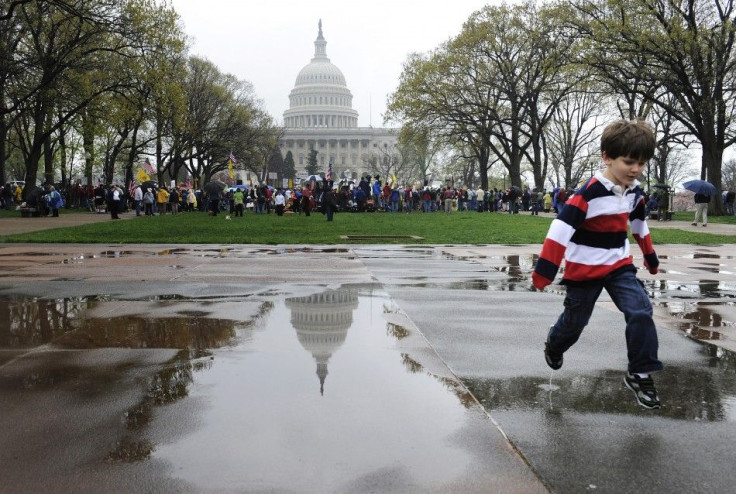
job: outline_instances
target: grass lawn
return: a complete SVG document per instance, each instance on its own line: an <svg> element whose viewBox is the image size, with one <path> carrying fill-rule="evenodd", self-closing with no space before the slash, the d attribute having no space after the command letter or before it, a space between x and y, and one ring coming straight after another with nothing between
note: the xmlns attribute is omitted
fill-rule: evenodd
<svg viewBox="0 0 736 494"><path fill-rule="evenodd" d="M442 213L425 214L421 213L340 213L335 215L333 222L327 222L325 216L315 212L309 217L302 215L286 215L279 217L274 214L257 215L247 211L242 218L225 219L225 213L213 218L204 213L197 212L161 216L136 218L126 221L111 221L30 233L0 236L1 243L207 243L228 244L518 244L542 244L552 218L526 214L512 215L499 213L455 212L449 215ZM736 243L736 235L717 235L686 230L693 214L686 212L675 214L675 221L683 221L683 230L671 229L657 229L657 221L650 222L654 244L675 243L711 245ZM736 217L714 217L709 219L710 223L725 222L736 224ZM351 235L362 236L356 239L344 238ZM12 215L3 211L0 217ZM406 238L414 235L421 239Z"/></svg>

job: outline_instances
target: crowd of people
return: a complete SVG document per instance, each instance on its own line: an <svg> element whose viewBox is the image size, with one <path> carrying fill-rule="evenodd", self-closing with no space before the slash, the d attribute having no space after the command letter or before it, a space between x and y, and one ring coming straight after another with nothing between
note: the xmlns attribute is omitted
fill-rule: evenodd
<svg viewBox="0 0 736 494"><path fill-rule="evenodd" d="M555 211L569 193L560 187L551 191L521 190L517 187L488 189L464 187L399 187L381 183L380 176L364 176L357 185L344 182L335 185L332 181L310 182L291 188L287 187L279 188L268 185L224 187L220 190L201 191L182 185L170 187L136 183L129 191L117 183L85 187L80 183L64 188L49 185L37 188L30 197L22 200L22 186L7 184L0 189L0 207L7 209L19 206L32 209L38 215L57 215L61 207L87 209L94 212L110 214L116 220L120 212L132 210L139 216L174 214L181 212L206 211L212 216L222 212L242 217L245 210L251 210L256 214L309 214L316 210L330 214L330 220L334 212L442 212L465 211L517 213L530 210L534 215L541 211Z"/></svg>
<svg viewBox="0 0 736 494"><path fill-rule="evenodd" d="M425 213L463 211L520 213L558 212L574 191L557 187L551 190L508 188L491 188L410 186L400 187L384 184L378 175L373 177L366 175L356 184L343 181L335 185L332 181L310 182L295 187L251 186L239 185L219 190L201 191L181 184L175 187L137 184L127 191L119 184L84 186L78 183L66 188L50 185L36 188L29 198L22 199L23 186L12 183L0 187L0 207L8 210L20 206L31 209L36 216L56 216L62 207L87 209L94 212L110 214L113 219L118 218L118 213L131 210L139 216L175 214L181 212L206 211L213 216L223 212L237 217L250 210L257 214L310 214L315 210L329 214L330 220L335 212L421 212ZM669 219L670 190L666 187L645 193L647 215L660 220ZM723 192L723 201L726 214L733 215L735 194L733 190ZM695 218L707 224L707 219Z"/></svg>

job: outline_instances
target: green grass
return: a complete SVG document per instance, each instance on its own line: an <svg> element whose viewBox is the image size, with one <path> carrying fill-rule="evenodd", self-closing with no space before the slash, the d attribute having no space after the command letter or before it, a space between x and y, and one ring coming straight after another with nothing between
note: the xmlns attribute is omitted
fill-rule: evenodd
<svg viewBox="0 0 736 494"><path fill-rule="evenodd" d="M279 217L274 214L255 215L249 212L243 217L226 220L224 214L213 217L198 212L162 216L134 218L126 221L112 221L13 235L0 236L0 243L195 243L240 244L516 244L542 244L552 218L540 216L466 212L449 214L439 213L428 214L346 213L336 214L333 222L327 222L324 215L315 212L311 216L289 215ZM657 222L650 222L653 241L657 244L670 243L711 245L736 243L736 235L717 235L686 230L691 217L683 215L683 230L657 229ZM387 238L343 239L343 235L383 236ZM388 238L397 235L423 237L419 240L405 238Z"/></svg>

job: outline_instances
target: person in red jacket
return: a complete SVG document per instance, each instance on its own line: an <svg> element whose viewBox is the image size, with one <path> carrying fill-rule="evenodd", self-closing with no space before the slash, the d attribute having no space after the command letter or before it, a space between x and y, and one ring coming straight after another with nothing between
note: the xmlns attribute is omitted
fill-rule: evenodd
<svg viewBox="0 0 736 494"><path fill-rule="evenodd" d="M564 256L565 266L562 284L566 285L565 310L550 328L544 350L546 363L553 369L559 369L563 363L563 354L577 341L588 322L600 293L605 288L618 309L624 313L626 324L625 334L629 364L624 384L634 392L637 402L648 409L660 408L660 401L650 373L664 368L658 357L658 341L652 307L647 294L637 278L628 238L629 227L644 256L644 265L652 275L658 272L659 261L652 244L646 220L644 195L637 180L655 151L655 136L649 125L636 121L617 121L605 127L601 139L601 152L605 170L598 173L570 197L550 227L532 277L534 287L541 290L553 281Z"/></svg>

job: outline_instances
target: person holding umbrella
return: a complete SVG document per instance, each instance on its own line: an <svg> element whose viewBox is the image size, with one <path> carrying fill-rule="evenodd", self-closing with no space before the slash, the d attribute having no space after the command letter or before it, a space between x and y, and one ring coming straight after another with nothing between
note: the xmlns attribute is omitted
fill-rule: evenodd
<svg viewBox="0 0 736 494"><path fill-rule="evenodd" d="M702 226L706 228L708 219L707 214L708 206L710 202L711 197L708 195L696 193L694 197L696 208L694 221L692 224L693 226L697 226L699 221L702 222Z"/></svg>
<svg viewBox="0 0 736 494"><path fill-rule="evenodd" d="M692 226L697 226L698 222L702 220L702 226L706 228L708 219L707 216L707 211L711 198L716 192L715 186L704 180L694 180L683 183L683 187L695 193L694 199L696 207L695 216Z"/></svg>

